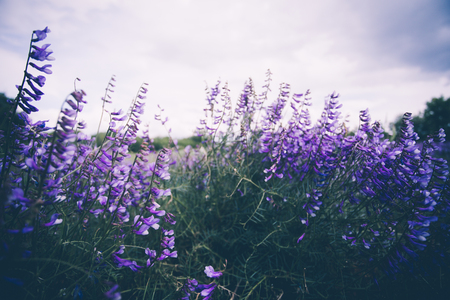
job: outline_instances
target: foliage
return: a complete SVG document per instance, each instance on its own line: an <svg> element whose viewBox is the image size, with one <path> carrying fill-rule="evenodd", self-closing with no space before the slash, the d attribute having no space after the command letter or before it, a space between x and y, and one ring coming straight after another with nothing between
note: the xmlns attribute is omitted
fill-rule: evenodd
<svg viewBox="0 0 450 300"><path fill-rule="evenodd" d="M85 124L77 118L85 103L83 90L75 90L64 100L56 127L48 127L44 121L33 122L29 116L38 109L30 103L41 99L45 77L31 75L27 66L51 75L50 65L39 66L29 60L42 61L53 60L48 44L37 46L50 32L47 28L33 32L23 81L8 111L6 126L0 132L0 187L1 289L3 298L19 299L122 299L325 299L375 299L400 295L436 297L446 294L444 288L449 282L449 175L447 161L434 155L445 136L443 129L426 138L420 148L410 114L404 114L396 141L387 140L379 123L372 123L367 109L360 113L361 127L352 135L348 134L340 116L338 94L327 96L321 117L313 125L307 108L311 105L310 91L300 94L291 93L289 84L280 84L278 97L268 106L271 77L269 70L263 92L258 95L251 79L246 83L235 108L231 106L228 87L219 82L207 92L205 115L195 137L173 143L171 138L151 141L146 130L138 137L147 84L140 87L128 113L109 112L109 129L92 138L82 134ZM102 119L114 90L115 80L112 76L103 99ZM22 122L12 122L18 108L23 110L18 116Z"/></svg>
<svg viewBox="0 0 450 300"><path fill-rule="evenodd" d="M0 130L1 130L5 131L7 126L8 118L10 114L9 113L11 110L13 106L13 99L9 99L4 93L0 93L0 120L1 118L0 125ZM11 122L18 124L23 124L23 122L16 113L11 117L13 118Z"/></svg>
<svg viewBox="0 0 450 300"><path fill-rule="evenodd" d="M450 132L450 98L446 99L442 96L438 98L432 98L432 100L426 103L426 107L424 111L419 114L418 116L414 116L412 120L415 126L415 130L421 139L423 140L429 135L439 131L442 127L446 132ZM395 122L390 126L397 131L401 128L402 122L402 118L399 116Z"/></svg>
<svg viewBox="0 0 450 300"><path fill-rule="evenodd" d="M164 148L169 147L176 147L179 149L183 149L187 146L195 147L201 143L201 138L197 136L193 136L191 137L185 138L177 140L170 142L170 137L158 137L151 139L151 143L154 149L154 150L158 151ZM140 137L136 137L136 141L129 146L129 150L134 153L138 153L144 140ZM104 140L107 132L101 132L94 135L96 142L96 146L100 146Z"/></svg>
<svg viewBox="0 0 450 300"><path fill-rule="evenodd" d="M190 136L192 137L185 138L178 140L172 140L171 138L167 137L157 137L153 139L152 140L152 144L155 148L156 151L165 147L175 147L178 149L183 149L188 146L193 147L195 147L201 143L201 138L197 136Z"/></svg>

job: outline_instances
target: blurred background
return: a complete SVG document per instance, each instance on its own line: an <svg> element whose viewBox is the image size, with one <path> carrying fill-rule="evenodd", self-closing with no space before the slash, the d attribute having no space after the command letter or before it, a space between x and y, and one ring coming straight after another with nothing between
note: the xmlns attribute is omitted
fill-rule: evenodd
<svg viewBox="0 0 450 300"><path fill-rule="evenodd" d="M33 30L49 27L52 31L44 42L52 44L53 55L56 59L43 91L45 95L38 105L40 112L32 114L32 120L47 119L54 124L62 102L73 89L74 78L82 79L76 86L86 92L88 104L80 118L88 122L87 134L96 134L103 96L110 77L116 75L116 89L108 109L112 111L127 107L143 82L150 84L144 121L149 124L151 137L165 136L168 128L172 128L172 137L179 138L191 136L204 112L206 86L213 87L220 78L222 83L228 82L234 102L249 77L253 79L257 94L261 92L267 68L273 73L271 100L276 98L280 82L290 83L293 93L303 93L310 88L313 99L312 115L315 120L320 114L325 97L335 91L340 94L343 114L348 116L349 128L357 128L359 111L368 108L373 120L379 120L386 129L400 115L407 111L418 117L434 97L450 98L450 1L444 0L335 1L241 0L168 0L164 1L140 0L121 1L115 0L80 0L76 1L54 0L0 0L0 92L11 98L16 96L15 85L20 84L26 60L30 37ZM153 116L159 112L158 104L164 109L163 117L170 117L165 129Z"/></svg>

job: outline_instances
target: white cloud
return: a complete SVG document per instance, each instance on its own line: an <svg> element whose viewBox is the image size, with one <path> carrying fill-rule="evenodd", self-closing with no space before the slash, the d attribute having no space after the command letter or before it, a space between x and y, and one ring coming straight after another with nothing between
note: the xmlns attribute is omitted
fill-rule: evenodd
<svg viewBox="0 0 450 300"><path fill-rule="evenodd" d="M191 135L203 113L205 80L210 87L219 79L229 82L232 99L235 100L248 77L252 77L258 92L263 84L265 71L269 68L273 71L272 99L276 97L279 83L284 82L290 83L294 92L303 92L311 88L314 98L314 114L318 114L322 107L324 97L334 91L341 94L345 113L351 113L352 124L357 124L359 110L369 107L374 119L390 121L406 110L416 113L424 108L424 104L434 96L450 96L450 38L449 31L450 21L438 1L412 0L408 1L346 2L324 1L316 2L252 0L248 1L190 1L186 0L160 1L71 1L50 0L40 1L8 0L0 2L0 64L8 70L0 73L0 90L12 96L21 77L31 31L48 26L52 31L45 42L51 43L56 60L44 90L46 94L40 104L40 117L49 116L53 118L63 99L72 91L74 78L83 79L77 84L87 92L89 104L82 116L88 121L90 132L96 131L101 99L110 76L117 74L117 87L113 96L114 104L119 108L128 104L142 82L149 82L148 104L144 122L150 122L153 135L164 135L164 129L160 128L153 119L157 103L164 107L175 137Z"/></svg>

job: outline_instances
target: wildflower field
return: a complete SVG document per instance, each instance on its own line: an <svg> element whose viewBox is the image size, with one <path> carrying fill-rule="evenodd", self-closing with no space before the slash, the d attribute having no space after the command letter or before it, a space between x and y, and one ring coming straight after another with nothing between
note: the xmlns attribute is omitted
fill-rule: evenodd
<svg viewBox="0 0 450 300"><path fill-rule="evenodd" d="M42 44L50 29L33 31L22 83L17 86L18 94L1 118L0 265L1 299L405 299L445 299L449 291L450 226L448 213L450 206L448 162L437 153L446 137L443 130L431 134L420 145L409 113L405 113L401 129L395 138L388 138L379 122L372 122L368 110L360 111L360 127L350 134L340 113L339 96L334 93L327 97L321 117L316 121L311 120L308 109L311 104L310 92L292 93L289 84L281 84L275 97L271 96L271 72L267 72L265 84L258 92L251 80L247 81L234 108L226 84L218 83L207 91L205 117L196 131L202 142L196 146L178 147L176 141L171 141L171 147L156 150L141 119L147 91L146 84L141 86L128 112L108 112L115 84L114 76L109 83L103 101L102 118L110 118L109 128L102 142L84 134L85 123L77 118L86 102L83 90L75 90L63 101L57 125L33 119L36 103L45 96L41 90L51 72L52 52L47 44ZM135 154L129 151L139 137L143 141Z"/></svg>

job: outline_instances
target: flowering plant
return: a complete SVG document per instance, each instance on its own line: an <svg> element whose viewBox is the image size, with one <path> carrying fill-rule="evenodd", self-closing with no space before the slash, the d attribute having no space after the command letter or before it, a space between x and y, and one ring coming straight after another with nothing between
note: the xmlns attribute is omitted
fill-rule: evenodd
<svg viewBox="0 0 450 300"><path fill-rule="evenodd" d="M99 299L101 295L116 299L122 297L115 282L119 282L120 290L124 290L136 280L149 280L165 273L163 262L177 257L174 232L171 228L176 222L173 215L163 210L158 202L171 195L170 190L164 187L164 182L171 178L168 169L171 149L163 149L155 154L156 161L147 160L152 149L145 131L140 151L132 158L127 148L134 143L137 136L147 90L144 84L140 87L128 113L111 112L109 127L104 140L97 146L94 139L82 133L86 123L78 119L78 113L82 111L86 94L81 90L76 90L69 95L63 104L55 127L47 127L47 121L33 122L29 115L38 110L30 102L40 100L44 94L35 84L42 87L47 79L43 76L34 76L28 72L28 66L50 75L50 65L39 66L32 62L27 63L24 78L17 97L10 104L5 120L12 120L18 108L23 109L18 115L22 123L9 122L1 135L1 231L2 247L0 258L4 263L2 270L2 281L11 291L26 298L48 298L73 295L74 299L82 296ZM33 31L28 59L40 61L53 60L48 44L41 46L34 44L45 39L50 29ZM109 104L114 85L114 76L109 83L103 102ZM125 267L135 273L145 273L124 281ZM14 286L24 287L16 292Z"/></svg>
<svg viewBox="0 0 450 300"><path fill-rule="evenodd" d="M444 141L445 133L441 130L431 135L420 145L409 113L404 114L400 135L388 138L379 122L372 123L367 109L360 112L360 127L354 132L349 132L340 112L339 94L333 93L327 97L321 117L314 124L310 117L311 93L293 94L288 84L281 83L277 99L268 105L271 80L270 70L261 94L257 94L251 79L246 83L234 110L231 104L228 86L219 82L207 92L205 115L196 132L203 142L196 147L178 148L176 141L170 140L175 147L156 151L146 129L139 131L148 84L141 85L128 113L107 111L115 85L115 77L111 78L103 98L102 119L105 112L109 117L109 127L102 140L82 134L86 124L78 118L86 102L86 94L77 88L64 100L56 125L50 128L46 121L33 122L30 115L39 109L32 104L43 97L44 76L30 74L29 67L45 74L51 74L51 65L35 63L53 60L49 44L36 45L47 38L50 29L33 31L24 76L17 97L9 102L0 129L0 262L0 285L3 295L12 295L16 298L131 299L142 298L213 299L241 299L320 298L378 298L392 278L413 283L418 288L450 279L442 275L449 267L450 241L448 212L450 208L448 161L434 155ZM140 132L142 142L135 156L129 151ZM164 124L169 121L159 114L155 117ZM425 276L436 276L439 280L420 280ZM222 264L226 268L217 272L214 267ZM398 291L403 296L415 289ZM202 278L210 283L201 284Z"/></svg>
<svg viewBox="0 0 450 300"><path fill-rule="evenodd" d="M401 133L395 138L388 139L379 122L372 123L367 109L360 112L360 127L354 132L349 132L340 112L339 95L334 93L327 97L321 116L315 124L311 120L308 108L311 104L311 91L292 95L289 84L281 84L277 99L265 107L270 89L271 75L269 70L263 92L258 95L251 80L246 83L234 110L230 104L227 84L220 88L220 82L209 90L206 100L205 119L201 120L198 135L203 138L202 146L196 149L186 149L178 169L173 171L174 184L179 182L180 188L173 188L172 193L180 216L179 245L193 256L181 259L184 264L201 266L215 261L228 259L228 269L223 280L229 282L230 290L244 298L251 297L273 299L284 295L290 298L311 294L320 297L345 295L346 290L360 291L357 297L367 297L382 284L398 277L408 280L407 274L427 273L436 275L440 268L448 267L449 241L448 223L449 197L449 175L447 161L432 155L444 141L445 133L441 130L430 136L419 146L409 112L404 115Z"/></svg>

